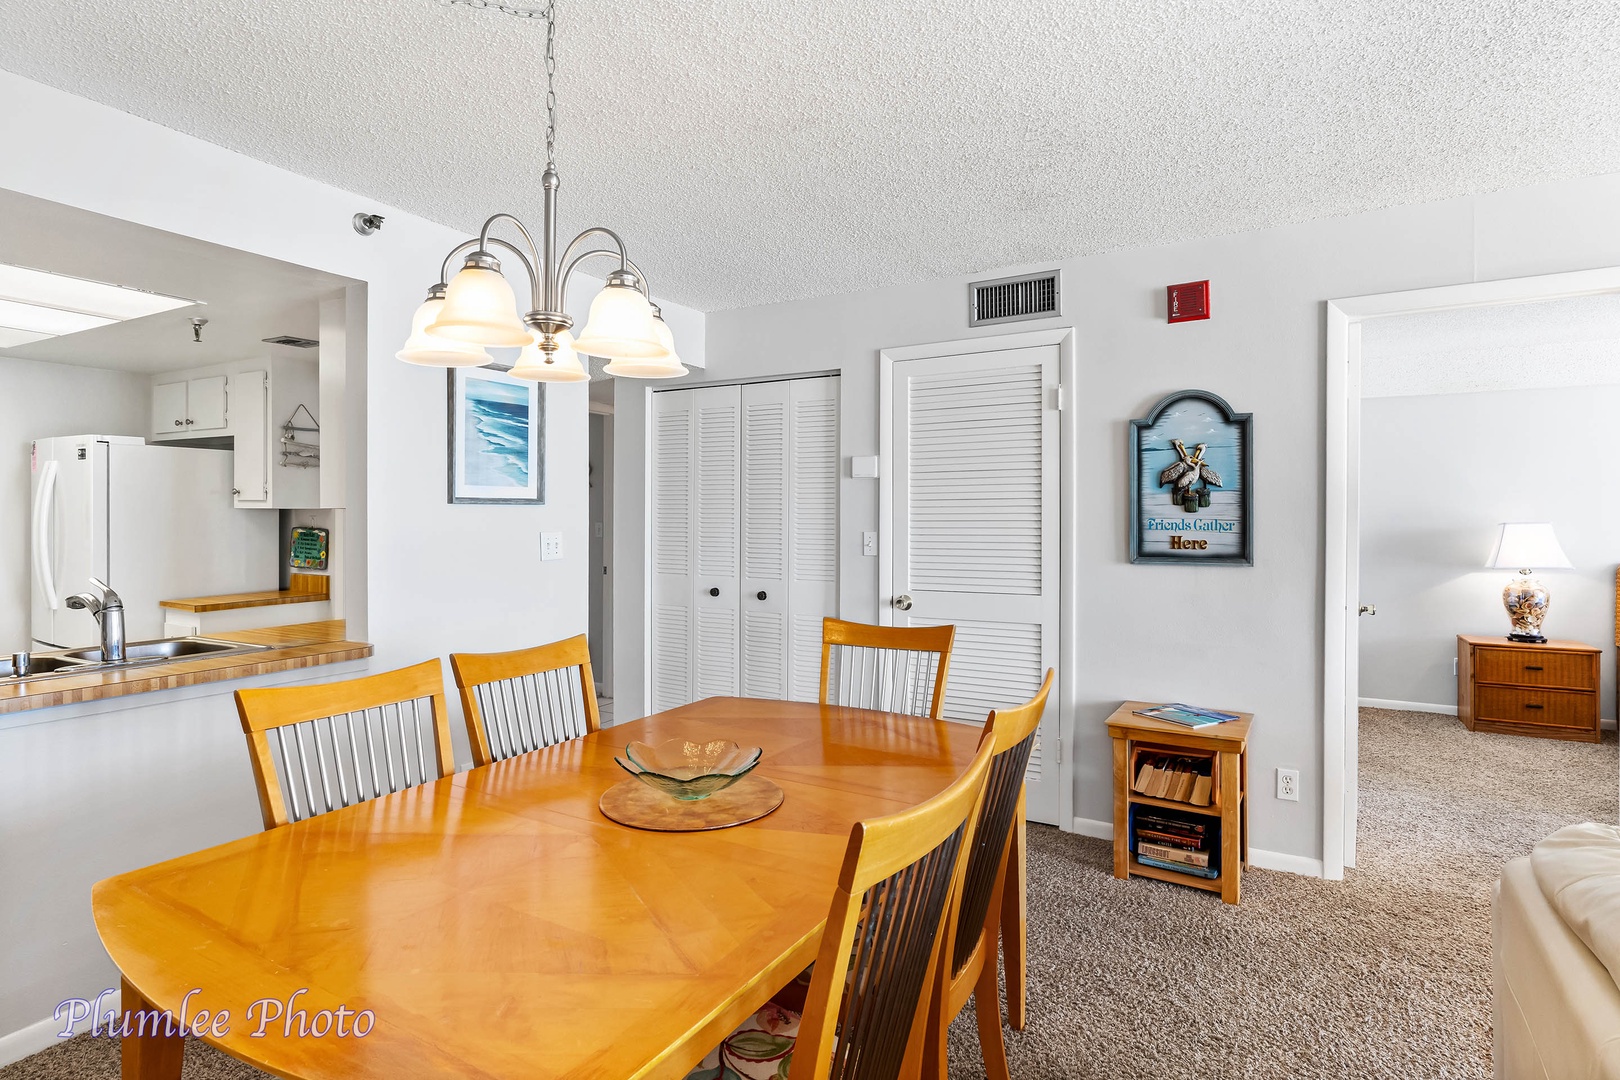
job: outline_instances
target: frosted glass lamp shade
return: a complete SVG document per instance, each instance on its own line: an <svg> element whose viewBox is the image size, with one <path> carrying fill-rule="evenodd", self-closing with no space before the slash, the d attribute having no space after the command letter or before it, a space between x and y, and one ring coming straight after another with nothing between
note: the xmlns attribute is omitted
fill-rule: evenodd
<svg viewBox="0 0 1620 1080"><path fill-rule="evenodd" d="M442 309L427 331L431 336L492 347L522 347L532 342L529 328L518 318L515 295L510 285L499 271L478 267L465 267L449 281Z"/></svg>
<svg viewBox="0 0 1620 1080"><path fill-rule="evenodd" d="M553 354L552 362L547 364L543 350L539 346L537 338L522 350L515 365L508 373L511 377L539 382L580 382L589 381L590 375L583 367L574 348L571 332L565 330L556 335L557 349Z"/></svg>
<svg viewBox="0 0 1620 1080"><path fill-rule="evenodd" d="M660 361L638 360L614 360L605 366L604 371L608 374L617 377L656 379L680 377L689 373L676 354L672 335L667 324L656 314L653 319L654 330L660 343L669 351L668 359Z"/></svg>
<svg viewBox="0 0 1620 1080"><path fill-rule="evenodd" d="M598 293L591 306L587 322L574 346L581 352L610 359L666 361L670 354L669 349L658 341L651 307L646 299L636 288L625 285L609 284Z"/></svg>
<svg viewBox="0 0 1620 1080"><path fill-rule="evenodd" d="M1502 523L1499 539L1486 567L1496 569L1570 569L1572 566L1556 537L1552 525L1548 523Z"/></svg>
<svg viewBox="0 0 1620 1080"><path fill-rule="evenodd" d="M416 365L451 368L484 366L491 363L492 359L483 346L464 342L448 340L430 335L426 329L438 316L445 303L444 298L433 296L420 306L413 318L411 335L395 358Z"/></svg>

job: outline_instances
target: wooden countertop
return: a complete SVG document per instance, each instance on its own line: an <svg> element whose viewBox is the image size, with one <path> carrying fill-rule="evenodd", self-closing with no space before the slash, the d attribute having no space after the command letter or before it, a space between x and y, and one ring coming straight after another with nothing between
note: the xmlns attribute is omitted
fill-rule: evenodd
<svg viewBox="0 0 1620 1080"><path fill-rule="evenodd" d="M272 646L268 649L223 656L201 656L130 668L0 682L0 714L43 708L272 673L371 657L373 645L345 639L346 624L343 619L268 628L208 634L213 639Z"/></svg>
<svg viewBox="0 0 1620 1080"><path fill-rule="evenodd" d="M271 590L158 601L161 607L192 612L210 612L268 606L326 601L330 599L329 579L322 575L292 574L290 588L286 590Z"/></svg>

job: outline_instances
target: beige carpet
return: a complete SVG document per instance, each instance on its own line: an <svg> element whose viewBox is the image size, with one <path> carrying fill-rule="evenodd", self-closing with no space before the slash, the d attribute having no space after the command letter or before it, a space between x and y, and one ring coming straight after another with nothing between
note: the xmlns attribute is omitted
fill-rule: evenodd
<svg viewBox="0 0 1620 1080"><path fill-rule="evenodd" d="M1206 893L1146 880L1115 881L1108 844L1039 827L1031 829L1030 943L1032 1028L1008 1035L1011 1074L1020 1080L1172 1080L1176 1078L1383 1078L1411 1080L1489 1077L1489 895L1500 865L1564 823L1616 819L1617 759L1613 733L1600 746L1467 733L1453 717L1363 709L1361 731L1361 820L1359 864L1341 884L1258 870L1245 875L1243 905L1231 909ZM118 1074L116 1043L82 1037L0 1070L0 1080L114 1080ZM187 1048L185 1080L254 1080L264 1075L195 1043ZM965 1015L952 1030L952 1078L983 1077L971 1018ZM1267 799L1268 778L1256 777L1256 798Z"/></svg>

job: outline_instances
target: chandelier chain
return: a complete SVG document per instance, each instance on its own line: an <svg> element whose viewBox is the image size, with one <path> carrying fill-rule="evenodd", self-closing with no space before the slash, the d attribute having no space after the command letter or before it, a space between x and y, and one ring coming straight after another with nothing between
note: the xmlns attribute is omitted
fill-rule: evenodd
<svg viewBox="0 0 1620 1080"><path fill-rule="evenodd" d="M555 90L556 59L555 54L556 20L555 15L555 0L549 0L541 7L511 5L495 0L447 0L451 6L464 6L481 10L491 10L519 18L546 21L547 27L545 62L547 85L545 103L547 117L546 146L548 167L555 168L556 95Z"/></svg>
<svg viewBox="0 0 1620 1080"><path fill-rule="evenodd" d="M546 146L548 168L555 168L555 155L556 110L557 102L555 88L556 58L555 53L556 24L555 13L555 0L547 0L544 12L547 28L546 52L545 58L547 85L545 102L547 115Z"/></svg>

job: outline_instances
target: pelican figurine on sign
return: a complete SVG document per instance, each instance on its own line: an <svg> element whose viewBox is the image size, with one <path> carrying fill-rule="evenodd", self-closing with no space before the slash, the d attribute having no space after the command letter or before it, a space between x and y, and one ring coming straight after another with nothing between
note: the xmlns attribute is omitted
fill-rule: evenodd
<svg viewBox="0 0 1620 1080"><path fill-rule="evenodd" d="M1208 486L1222 487L1220 475L1202 459L1208 444L1199 443L1190 454L1181 439L1175 439L1171 442L1180 459L1161 472L1159 481L1160 485L1173 484L1173 500L1185 504L1188 499L1194 499L1198 505L1208 505ZM1201 480L1205 486L1196 495L1192 490L1193 484Z"/></svg>

